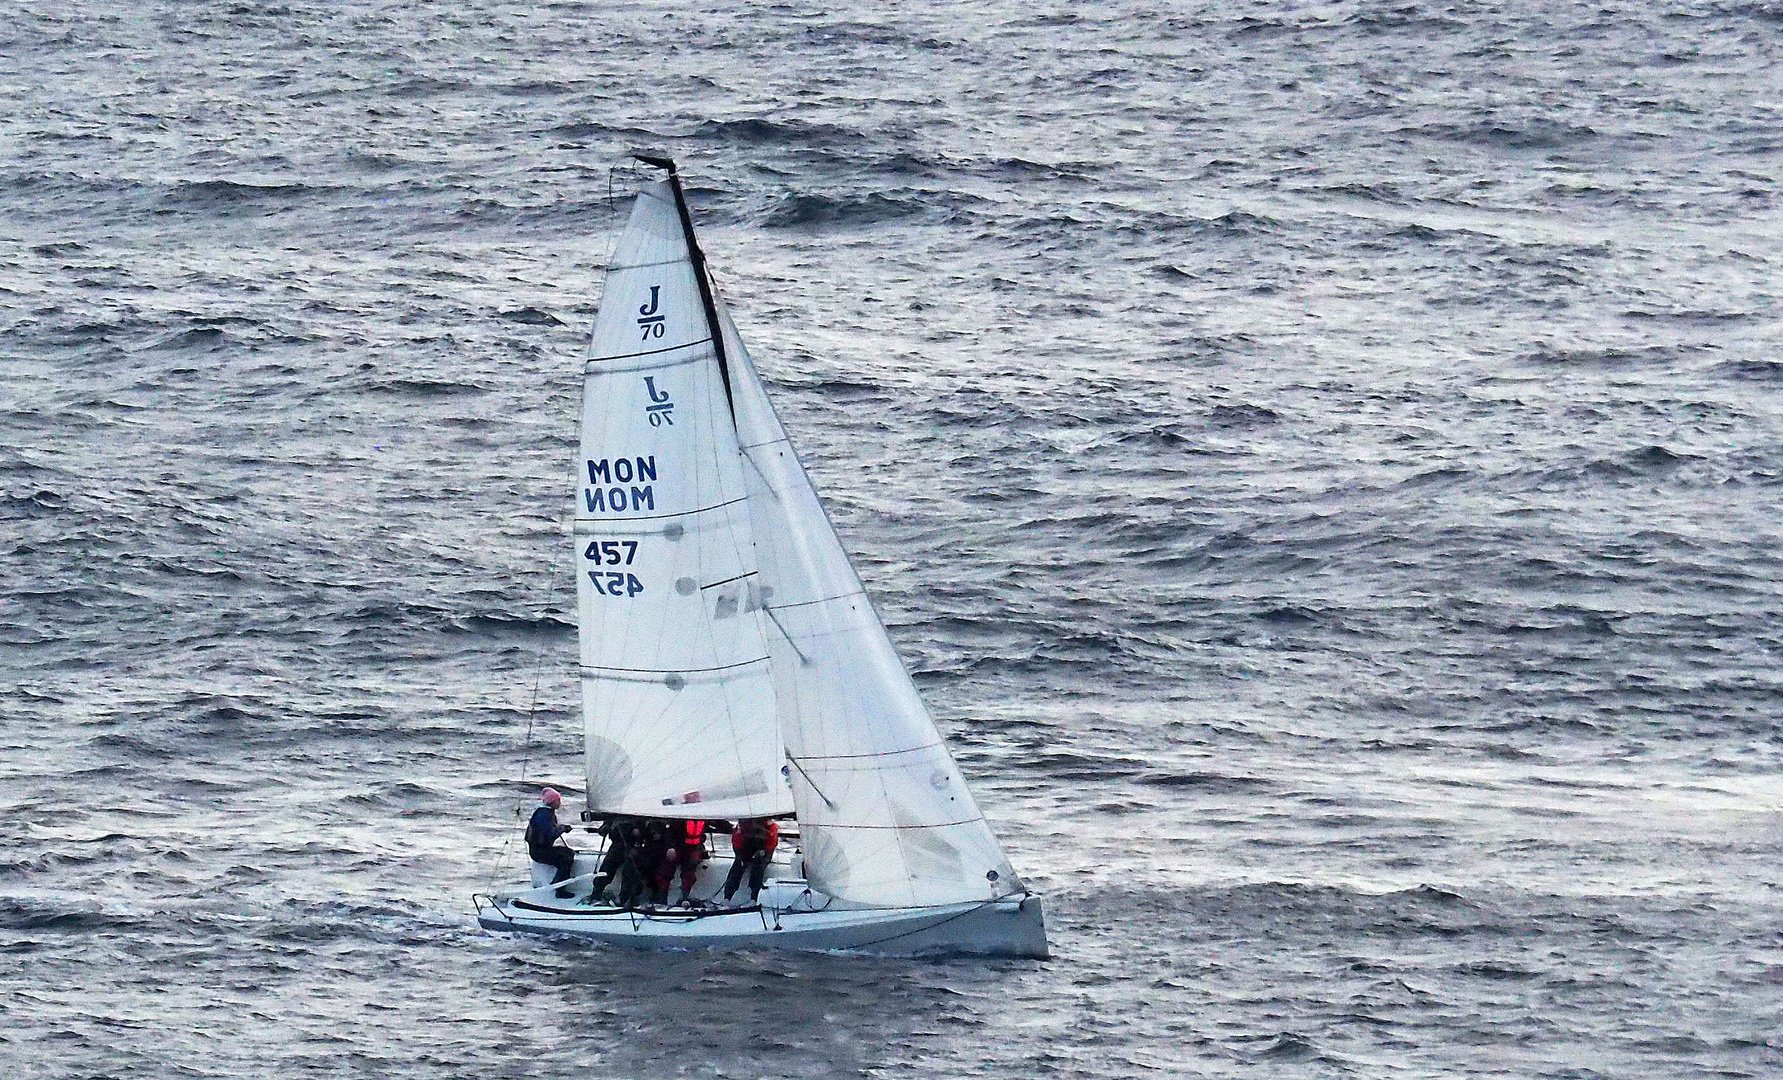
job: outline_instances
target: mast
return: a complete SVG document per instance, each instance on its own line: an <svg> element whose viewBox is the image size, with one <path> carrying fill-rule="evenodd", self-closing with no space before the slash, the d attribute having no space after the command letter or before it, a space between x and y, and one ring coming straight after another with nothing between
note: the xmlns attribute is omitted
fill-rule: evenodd
<svg viewBox="0 0 1783 1080"><path fill-rule="evenodd" d="M705 259L696 237L676 165L673 159L665 156L637 152L631 156L645 164L665 170L671 185L709 331L727 401L734 425L736 413L728 361Z"/></svg>

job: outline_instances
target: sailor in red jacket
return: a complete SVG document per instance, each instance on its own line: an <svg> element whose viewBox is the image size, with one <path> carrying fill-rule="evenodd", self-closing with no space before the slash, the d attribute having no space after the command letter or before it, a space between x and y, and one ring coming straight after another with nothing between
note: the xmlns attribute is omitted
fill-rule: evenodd
<svg viewBox="0 0 1783 1080"><path fill-rule="evenodd" d="M708 824L705 820L692 819L683 821L680 848L677 860L681 887L680 905L689 905L699 865L707 858L705 840Z"/></svg>
<svg viewBox="0 0 1783 1080"><path fill-rule="evenodd" d="M766 868L778 843L778 824L768 817L740 820L732 830L731 841L735 860L726 880L723 894L726 901L731 900L741 883L744 872L748 870L752 904L758 901L763 884Z"/></svg>

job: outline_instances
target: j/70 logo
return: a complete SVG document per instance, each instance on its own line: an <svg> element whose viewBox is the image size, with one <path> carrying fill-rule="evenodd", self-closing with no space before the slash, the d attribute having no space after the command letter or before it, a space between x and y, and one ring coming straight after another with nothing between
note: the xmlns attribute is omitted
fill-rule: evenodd
<svg viewBox="0 0 1783 1080"><path fill-rule="evenodd" d="M649 399L654 403L646 407L646 411L650 425L656 428L665 425L673 426L672 413L674 405L667 390L658 390L655 384L653 375L644 378Z"/></svg>
<svg viewBox="0 0 1783 1080"><path fill-rule="evenodd" d="M636 321L641 329L641 340L664 337L666 316L659 313L660 285L652 285L650 289L650 297L648 303L639 307L640 318Z"/></svg>

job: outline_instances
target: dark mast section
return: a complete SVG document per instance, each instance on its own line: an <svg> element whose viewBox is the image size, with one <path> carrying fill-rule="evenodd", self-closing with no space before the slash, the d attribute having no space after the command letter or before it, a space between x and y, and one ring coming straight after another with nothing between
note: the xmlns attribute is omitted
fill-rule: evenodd
<svg viewBox="0 0 1783 1080"><path fill-rule="evenodd" d="M735 410L728 361L705 259L696 237L674 159L665 156L636 152L632 156L640 162L666 171L673 191L679 216L690 255L711 339L719 368L728 406L735 423Z"/></svg>

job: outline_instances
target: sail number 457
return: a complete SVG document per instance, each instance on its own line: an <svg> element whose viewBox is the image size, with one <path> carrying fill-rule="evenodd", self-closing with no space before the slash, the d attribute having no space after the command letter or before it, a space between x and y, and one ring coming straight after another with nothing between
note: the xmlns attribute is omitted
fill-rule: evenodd
<svg viewBox="0 0 1783 1080"><path fill-rule="evenodd" d="M645 588L634 573L616 571L588 570L588 575L596 592L606 596L623 597L637 596ZM585 551L585 559L597 565L629 565L634 561L638 546L637 541L591 541Z"/></svg>

